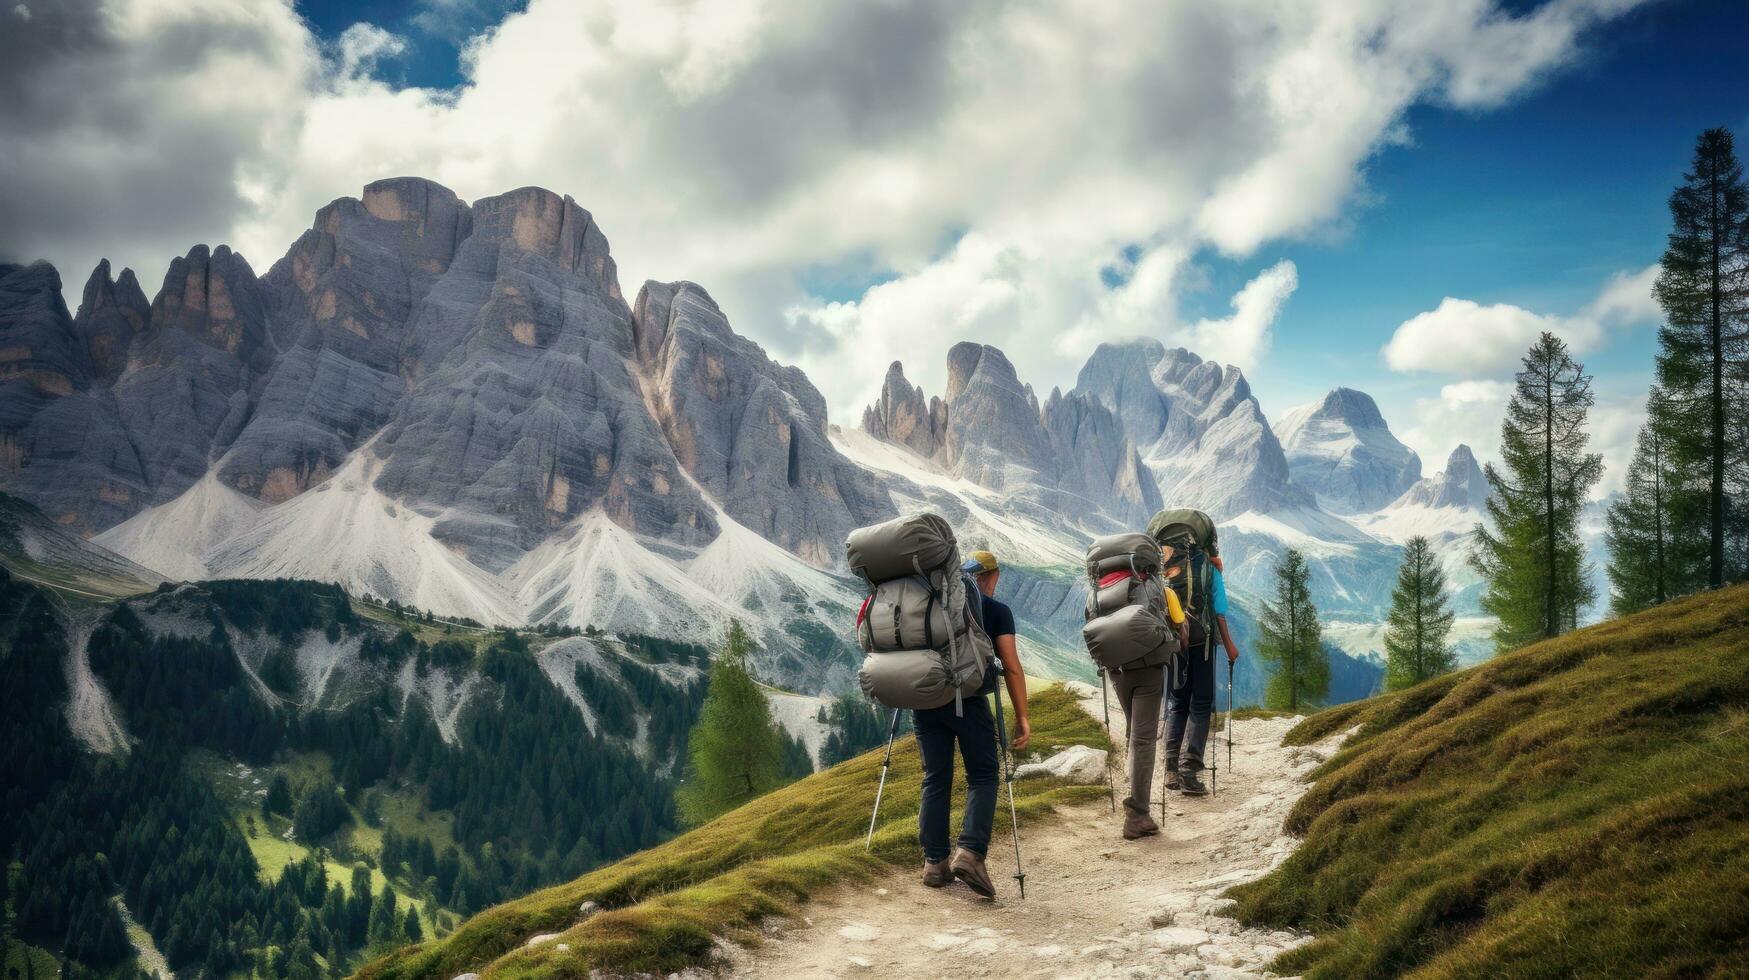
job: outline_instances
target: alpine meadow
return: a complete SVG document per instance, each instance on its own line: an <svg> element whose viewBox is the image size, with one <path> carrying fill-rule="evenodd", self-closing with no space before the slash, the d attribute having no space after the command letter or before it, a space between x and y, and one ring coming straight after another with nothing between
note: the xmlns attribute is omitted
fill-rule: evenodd
<svg viewBox="0 0 1749 980"><path fill-rule="evenodd" d="M1749 962L1749 186L1737 138L1749 130L1749 11L1737 0L927 2L923 0L381 0L23 0L0 8L0 954L5 980L563 980L837 977L1731 977Z"/></svg>

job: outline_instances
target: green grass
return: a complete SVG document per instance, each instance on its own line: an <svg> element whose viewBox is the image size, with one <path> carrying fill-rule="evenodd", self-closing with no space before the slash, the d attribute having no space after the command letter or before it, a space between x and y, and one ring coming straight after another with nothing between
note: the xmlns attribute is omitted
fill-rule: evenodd
<svg viewBox="0 0 1749 980"><path fill-rule="evenodd" d="M1391 695L1332 709L1307 719L1287 737L1300 745L1358 726L1358 733L1314 774L1316 782L1289 815L1288 830L1305 837L1302 846L1272 875L1230 892L1248 922L1311 929L1318 938L1276 960L1275 970L1314 977L1633 976L1740 976L1749 960L1749 587L1741 585L1572 633Z"/></svg>
<svg viewBox="0 0 1749 980"><path fill-rule="evenodd" d="M447 979L470 970L499 978L587 976L592 968L612 973L671 972L708 960L716 936L756 943L762 919L790 914L814 892L834 884L870 878L894 866L921 862L915 839L921 770L913 738L897 742L871 852L864 852L864 839L881 766L882 751L873 751L773 792L673 840L598 869L578 879L487 910L460 925L451 936L394 953L366 967L359 976L375 980ZM1034 743L1049 745L1085 744L1108 747L1103 731L1061 687L1047 687L1032 695ZM1044 779L1014 783L1016 805L1023 819L1043 817L1057 804L1104 796L1105 787L1071 786ZM574 926L579 904L591 900L609 910ZM530 936L545 932L564 932L563 939L530 949L520 947Z"/></svg>

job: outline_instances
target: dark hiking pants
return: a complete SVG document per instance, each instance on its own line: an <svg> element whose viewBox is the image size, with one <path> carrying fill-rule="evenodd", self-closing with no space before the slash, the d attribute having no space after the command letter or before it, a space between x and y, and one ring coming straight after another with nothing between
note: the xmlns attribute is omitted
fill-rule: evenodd
<svg viewBox="0 0 1749 980"><path fill-rule="evenodd" d="M989 847L998 795L999 768L995 726L987 698L969 697L963 700L963 715L956 715L953 702L939 708L913 711L914 728L923 764L922 796L919 817L919 840L926 860L936 863L949 857L949 814L954 776L954 748L956 741L966 770L968 788L958 845L982 859Z"/></svg>
<svg viewBox="0 0 1749 980"><path fill-rule="evenodd" d="M1165 675L1163 665L1123 671L1111 670L1109 676L1127 723L1130 787L1129 797L1124 801L1125 805L1136 812L1145 813L1148 809L1155 759Z"/></svg>
<svg viewBox="0 0 1749 980"><path fill-rule="evenodd" d="M1215 696L1215 662L1225 656L1220 647L1209 643L1206 649L1198 644L1186 652L1187 679L1177 691L1169 691L1166 698L1166 729L1165 762L1168 769L1198 771L1204 769L1204 752L1210 729L1210 722Z"/></svg>

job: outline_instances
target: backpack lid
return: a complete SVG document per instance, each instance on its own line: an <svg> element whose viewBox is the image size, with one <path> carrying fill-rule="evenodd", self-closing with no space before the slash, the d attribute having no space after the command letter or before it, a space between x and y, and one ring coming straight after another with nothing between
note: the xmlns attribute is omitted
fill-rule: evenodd
<svg viewBox="0 0 1749 980"><path fill-rule="evenodd" d="M1158 512L1149 523L1147 534L1159 544L1166 544L1176 538L1188 537L1193 544L1211 556L1219 556L1218 535L1215 523L1206 512L1192 508L1171 508Z"/></svg>
<svg viewBox="0 0 1749 980"><path fill-rule="evenodd" d="M878 583L896 578L957 566L959 551L953 531L945 519L933 513L923 513L898 518L852 531L846 541L846 558L851 571L871 583Z"/></svg>
<svg viewBox="0 0 1749 980"><path fill-rule="evenodd" d="M1145 575L1159 572L1163 556L1159 544L1147 534L1129 532L1103 536L1094 540L1086 551L1085 566L1089 578L1097 580L1104 575L1121 568Z"/></svg>

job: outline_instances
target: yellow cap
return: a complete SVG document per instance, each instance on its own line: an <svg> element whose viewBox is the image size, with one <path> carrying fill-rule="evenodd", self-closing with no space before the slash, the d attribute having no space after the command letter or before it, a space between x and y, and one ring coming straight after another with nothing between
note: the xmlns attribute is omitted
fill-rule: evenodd
<svg viewBox="0 0 1749 980"><path fill-rule="evenodd" d="M996 557L992 552L985 550L971 552L964 564L969 570L971 566L975 565L984 572L998 571L999 565Z"/></svg>

